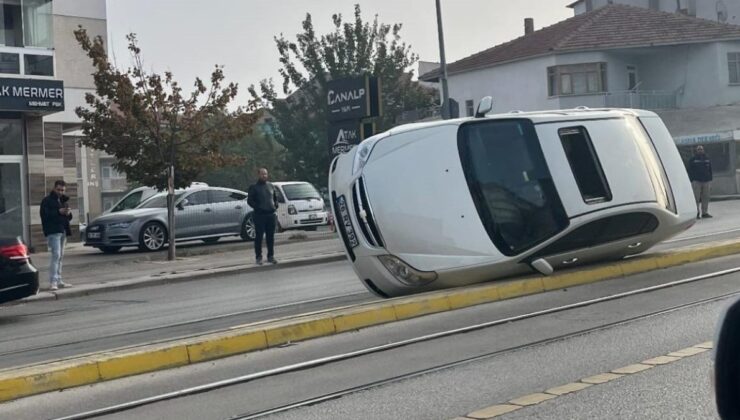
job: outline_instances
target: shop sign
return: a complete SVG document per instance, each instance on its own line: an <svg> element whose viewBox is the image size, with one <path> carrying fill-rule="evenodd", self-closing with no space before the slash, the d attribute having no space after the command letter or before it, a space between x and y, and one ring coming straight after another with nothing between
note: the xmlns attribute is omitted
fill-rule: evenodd
<svg viewBox="0 0 740 420"><path fill-rule="evenodd" d="M675 137L674 141L677 146L690 146L694 145L705 144L718 143L726 141L731 141L733 138L733 132L728 132L726 133L720 133L700 134L688 136Z"/></svg>
<svg viewBox="0 0 740 420"><path fill-rule="evenodd" d="M55 112L64 110L64 91L63 82L58 80L27 79L11 78L0 78L0 110L5 111Z"/></svg>

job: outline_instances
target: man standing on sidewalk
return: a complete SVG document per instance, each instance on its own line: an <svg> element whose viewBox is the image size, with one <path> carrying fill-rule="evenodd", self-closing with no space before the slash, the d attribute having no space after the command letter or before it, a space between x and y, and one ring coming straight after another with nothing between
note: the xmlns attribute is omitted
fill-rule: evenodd
<svg viewBox="0 0 740 420"><path fill-rule="evenodd" d="M697 204L697 218L712 218L708 211L711 188L711 184L713 177L711 162L705 152L703 146L697 146L694 155L688 162L688 172Z"/></svg>
<svg viewBox="0 0 740 420"><path fill-rule="evenodd" d="M274 258L274 235L276 227L276 212L278 205L277 193L274 186L268 182L268 172L266 168L260 168L258 171L258 179L257 183L250 186L248 190L248 204L253 208L253 221L255 226L256 234L254 245L257 265L262 265L262 241L263 233L266 237L267 247L268 252L267 257L268 263L277 264L277 262Z"/></svg>
<svg viewBox="0 0 740 420"><path fill-rule="evenodd" d="M72 217L69 207L63 203L63 199L66 187L65 181L59 180L55 181L53 190L42 201L40 205L40 215L42 222L43 233L47 239L49 250L51 254L49 272L49 278L51 290L56 290L60 287L63 288L71 285L62 281L62 262L68 231L69 222Z"/></svg>

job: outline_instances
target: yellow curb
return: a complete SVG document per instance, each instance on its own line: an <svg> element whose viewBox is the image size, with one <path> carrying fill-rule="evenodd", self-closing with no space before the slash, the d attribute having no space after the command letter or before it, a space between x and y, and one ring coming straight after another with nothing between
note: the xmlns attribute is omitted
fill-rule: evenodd
<svg viewBox="0 0 740 420"><path fill-rule="evenodd" d="M523 396L509 401L509 403L517 405L526 406L536 405L542 402L555 398L557 396L543 393L535 393L529 395Z"/></svg>
<svg viewBox="0 0 740 420"><path fill-rule="evenodd" d="M341 310L336 312L333 317L336 333L359 329L365 327L393 322L397 320L394 308L387 305L379 304L361 307Z"/></svg>
<svg viewBox="0 0 740 420"><path fill-rule="evenodd" d="M641 273L652 271L659 269L656 258L638 256L626 260L620 263L619 264L623 276L628 276Z"/></svg>
<svg viewBox="0 0 740 420"><path fill-rule="evenodd" d="M713 343L712 341L708 341L697 345L695 346L694 347L706 349L713 349Z"/></svg>
<svg viewBox="0 0 740 420"><path fill-rule="evenodd" d="M600 267L569 272L554 275L543 279L545 290L555 290L591 283L600 280L604 280L622 276L622 271L619 265L615 264L611 264Z"/></svg>
<svg viewBox="0 0 740 420"><path fill-rule="evenodd" d="M329 314L304 317L297 319L281 321L265 327L265 333L268 347L273 347L292 342L302 341L311 338L321 337L335 334L334 322Z"/></svg>
<svg viewBox="0 0 740 420"><path fill-rule="evenodd" d="M612 370L611 372L617 374L632 374L637 373L651 368L654 366L642 364L638 364L634 364L630 365L620 368Z"/></svg>
<svg viewBox="0 0 740 420"><path fill-rule="evenodd" d="M642 364L653 365L662 365L674 362L681 359L680 357L668 356L660 356L653 358L643 361Z"/></svg>
<svg viewBox="0 0 740 420"><path fill-rule="evenodd" d="M104 381L158 370L187 365L189 361L187 349L184 345L179 345L174 347L164 347L157 349L148 348L138 352L128 353L124 353L118 356L108 357L98 361L98 368L100 375L100 379Z"/></svg>
<svg viewBox="0 0 740 420"><path fill-rule="evenodd" d="M81 363L77 362L58 362L47 365L24 368L0 375L0 401L7 401L35 394L98 382L101 380L97 363L89 359Z"/></svg>
<svg viewBox="0 0 740 420"><path fill-rule="evenodd" d="M225 337L219 335L199 337L197 341L186 345L189 357L190 363L205 361L267 348L267 339L264 331L260 330L246 333L242 332L238 334Z"/></svg>
<svg viewBox="0 0 740 420"><path fill-rule="evenodd" d="M451 309L459 309L474 306L479 304L495 302L501 299L500 294L500 285L487 285L485 286L475 286L467 289L455 290L448 295L449 304Z"/></svg>
<svg viewBox="0 0 740 420"><path fill-rule="evenodd" d="M436 292L428 295L420 295L419 297L405 298L393 302L393 308L395 312L397 320L407 319L423 315L448 311L450 310L450 304L445 293Z"/></svg>
<svg viewBox="0 0 740 420"><path fill-rule="evenodd" d="M498 404L475 411L466 415L466 417L474 419L479 419L483 420L492 418L515 411L523 408L522 406L509 404Z"/></svg>
<svg viewBox="0 0 740 420"><path fill-rule="evenodd" d="M611 373L604 373L581 379L581 382L594 385L598 384L602 384L622 377L623 375Z"/></svg>
<svg viewBox="0 0 740 420"><path fill-rule="evenodd" d="M679 357L687 357L699 354L708 351L708 349L704 348L694 347L690 347L684 349L669 353L668 352L668 356Z"/></svg>
<svg viewBox="0 0 740 420"><path fill-rule="evenodd" d="M508 299L544 292L543 278L536 277L538 278L529 278L505 282L500 283L498 288L501 301L502 300Z"/></svg>
<svg viewBox="0 0 740 420"><path fill-rule="evenodd" d="M579 382L576 382L552 388L545 391L546 393L555 395L560 396L570 393L582 390L589 387L593 385L588 383Z"/></svg>

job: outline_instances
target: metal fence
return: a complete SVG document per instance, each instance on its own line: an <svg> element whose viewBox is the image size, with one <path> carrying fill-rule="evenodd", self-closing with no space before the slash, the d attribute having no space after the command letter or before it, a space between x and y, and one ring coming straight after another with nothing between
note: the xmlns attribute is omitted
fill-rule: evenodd
<svg viewBox="0 0 740 420"><path fill-rule="evenodd" d="M604 95L605 107L622 108L632 108L652 110L667 109L673 109L677 108L677 96L675 92L659 91L619 91L615 92L609 92Z"/></svg>

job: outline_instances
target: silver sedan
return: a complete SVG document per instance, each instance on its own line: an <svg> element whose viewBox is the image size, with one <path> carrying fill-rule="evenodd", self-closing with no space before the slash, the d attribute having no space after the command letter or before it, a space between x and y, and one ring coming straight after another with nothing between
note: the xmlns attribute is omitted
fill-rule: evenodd
<svg viewBox="0 0 740 420"><path fill-rule="evenodd" d="M175 225L177 241L201 240L207 243L213 243L226 236L239 236L246 241L252 241L255 236L251 207L246 203L247 194L242 191L223 188L205 187L175 193ZM166 245L168 234L167 211L167 193L160 193L145 201L135 209L108 214L98 217L87 227L85 235L85 246L95 247L106 253L115 253L123 247L136 246L145 251L158 251Z"/></svg>

